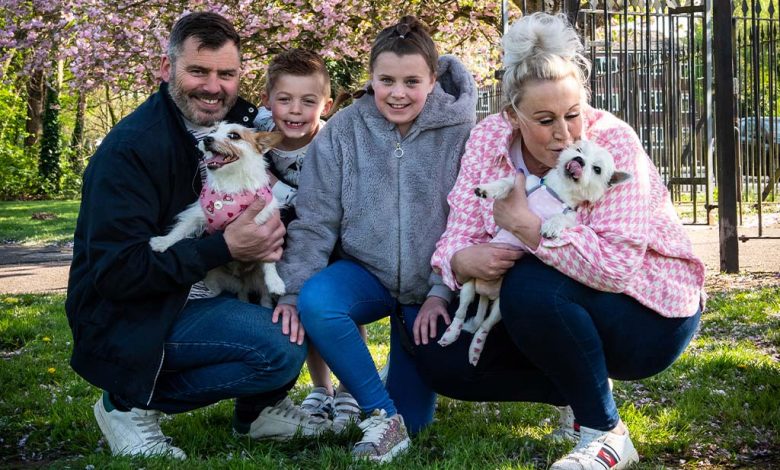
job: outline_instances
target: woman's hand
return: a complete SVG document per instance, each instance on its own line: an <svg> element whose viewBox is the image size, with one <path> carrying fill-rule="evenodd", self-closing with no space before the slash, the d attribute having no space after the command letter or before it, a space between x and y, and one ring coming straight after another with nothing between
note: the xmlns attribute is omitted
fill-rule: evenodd
<svg viewBox="0 0 780 470"><path fill-rule="evenodd" d="M475 278L490 281L498 280L525 253L519 247L503 243L484 243L467 247L455 253L452 258L451 263L452 270L461 284Z"/></svg>
<svg viewBox="0 0 780 470"><path fill-rule="evenodd" d="M444 299L434 296L429 296L421 307L415 320L413 327L413 334L415 345L428 344L429 339L434 339L437 335L437 325L438 317L443 317L446 324L449 325L451 320L447 310L447 303Z"/></svg>
<svg viewBox="0 0 780 470"><path fill-rule="evenodd" d="M508 230L529 247L536 250L541 240L541 219L529 209L525 188L525 176L523 172L518 172L515 183L515 187L506 198L494 201L493 209L494 213L494 219L497 225L503 229Z"/></svg>
<svg viewBox="0 0 780 470"><path fill-rule="evenodd" d="M281 316L282 324L282 334L290 336L290 341L302 346L305 336L305 332L302 325L299 320L297 312L297 307L289 304L278 304L273 312L272 321L273 323L277 323Z"/></svg>

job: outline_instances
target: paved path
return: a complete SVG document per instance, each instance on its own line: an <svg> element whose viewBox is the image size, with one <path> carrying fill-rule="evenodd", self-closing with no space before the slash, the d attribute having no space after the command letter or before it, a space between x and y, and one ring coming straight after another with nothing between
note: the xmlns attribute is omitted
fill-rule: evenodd
<svg viewBox="0 0 780 470"><path fill-rule="evenodd" d="M30 247L18 245L0 245L0 294L37 293L44 292L65 293L67 284L68 272L72 254L72 248L48 247Z"/></svg>
<svg viewBox="0 0 780 470"><path fill-rule="evenodd" d="M0 245L0 294L37 293L44 292L65 293L66 289L69 265L72 254L72 248L44 247L29 247L17 245ZM752 273L780 273L780 225L780 221L774 221L769 227L764 229L763 236L776 238L754 239L739 244L740 271ZM693 226L689 225L685 227L690 234L695 252L705 263L710 273L718 273L720 264L718 226ZM748 226L740 229L740 235L753 236L757 235L757 228ZM776 278L780 287L780 274Z"/></svg>

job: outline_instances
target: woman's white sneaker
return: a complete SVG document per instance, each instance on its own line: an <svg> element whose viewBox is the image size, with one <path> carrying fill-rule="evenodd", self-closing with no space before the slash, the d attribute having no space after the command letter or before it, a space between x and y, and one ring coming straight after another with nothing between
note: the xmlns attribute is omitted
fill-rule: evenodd
<svg viewBox="0 0 780 470"><path fill-rule="evenodd" d="M178 459L186 459L186 453L179 448L171 445L172 440L164 435L159 425L161 415L159 411L134 408L128 411L121 411L115 408L108 398L108 394L104 393L94 406L94 414L98 424L111 450L113 455L140 456L166 456Z"/></svg>
<svg viewBox="0 0 780 470"><path fill-rule="evenodd" d="M589 428L582 426L580 430L581 434L580 441L568 455L551 465L550 470L618 470L626 468L640 460L627 431L623 435Z"/></svg>
<svg viewBox="0 0 780 470"><path fill-rule="evenodd" d="M385 410L374 410L371 416L358 425L363 431L363 439L354 445L352 453L355 458L365 458L377 462L383 463L391 461L395 456L405 451L411 443L402 417L398 414L388 418Z"/></svg>

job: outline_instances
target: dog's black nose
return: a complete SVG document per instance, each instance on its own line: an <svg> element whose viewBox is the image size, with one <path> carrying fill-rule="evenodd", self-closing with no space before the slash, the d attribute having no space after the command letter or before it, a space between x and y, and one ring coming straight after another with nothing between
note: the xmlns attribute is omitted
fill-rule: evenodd
<svg viewBox="0 0 780 470"><path fill-rule="evenodd" d="M204 145L208 146L214 142L214 138L210 136L205 136L203 139L203 141Z"/></svg>

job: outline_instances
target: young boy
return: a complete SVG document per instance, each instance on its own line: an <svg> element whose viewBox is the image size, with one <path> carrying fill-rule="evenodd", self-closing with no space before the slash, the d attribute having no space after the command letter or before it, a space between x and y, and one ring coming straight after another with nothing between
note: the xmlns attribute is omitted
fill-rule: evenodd
<svg viewBox="0 0 780 470"><path fill-rule="evenodd" d="M270 171L279 180L273 185L272 192L282 207L282 219L285 225L295 219L295 205L300 173L308 146L325 122L321 120L321 115L329 113L333 105L329 76L324 62L320 56L313 52L301 49L293 49L274 56L267 70L266 88L261 98L265 109L261 109L254 123L258 129L268 131L273 130L282 132L284 137L281 143L267 154L270 159ZM358 422L360 409L355 399L347 391L340 388L335 395L329 369L316 350L310 346L307 362L314 388L302 403L301 408L309 414L327 418L332 416L334 430L340 432L351 422ZM365 328L360 326L362 337L366 337Z"/></svg>

